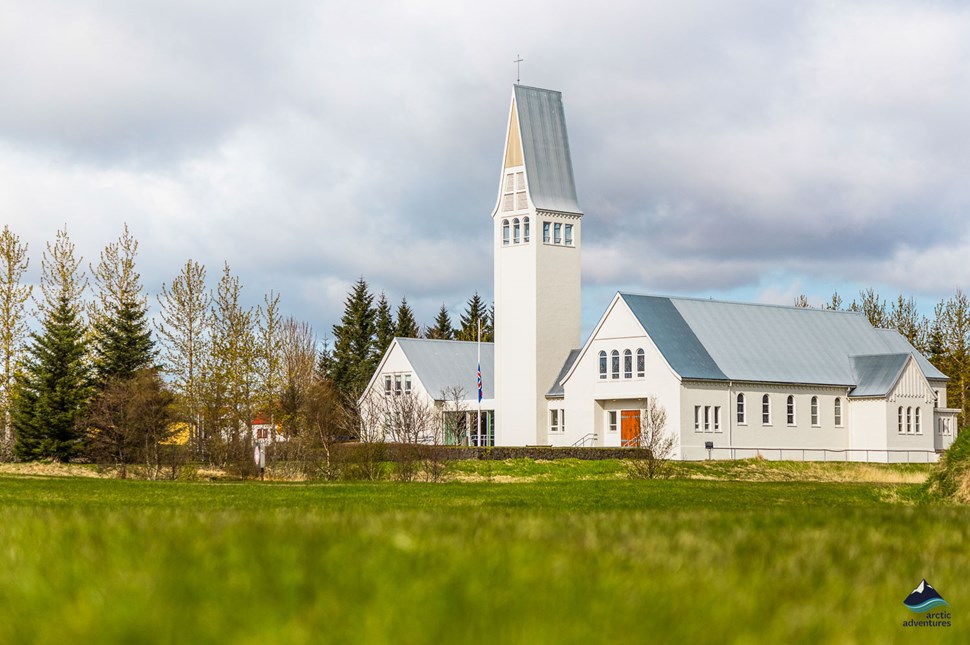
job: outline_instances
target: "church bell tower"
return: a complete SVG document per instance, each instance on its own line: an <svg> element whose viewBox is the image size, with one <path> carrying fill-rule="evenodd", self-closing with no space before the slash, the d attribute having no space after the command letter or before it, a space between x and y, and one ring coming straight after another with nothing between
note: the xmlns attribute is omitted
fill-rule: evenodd
<svg viewBox="0 0 970 645"><path fill-rule="evenodd" d="M549 444L546 395L570 351L580 345L580 256L582 215L576 195L561 92L515 85L512 97L498 198L493 215L494 254L496 445Z"/></svg>

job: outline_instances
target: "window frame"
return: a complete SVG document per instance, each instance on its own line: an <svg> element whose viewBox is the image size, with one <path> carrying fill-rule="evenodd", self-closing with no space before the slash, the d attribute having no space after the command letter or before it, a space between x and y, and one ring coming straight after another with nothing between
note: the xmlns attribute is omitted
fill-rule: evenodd
<svg viewBox="0 0 970 645"><path fill-rule="evenodd" d="M523 231L523 243L530 243L530 218L527 216L522 219Z"/></svg>
<svg viewBox="0 0 970 645"><path fill-rule="evenodd" d="M811 415L811 425L814 427L820 427L819 402L818 396L813 396L810 403Z"/></svg>
<svg viewBox="0 0 970 645"><path fill-rule="evenodd" d="M736 420L739 425L747 425L746 416L746 398L744 393L738 393L736 399Z"/></svg>
<svg viewBox="0 0 970 645"><path fill-rule="evenodd" d="M599 380L606 380L608 373L608 358L607 353L604 349L599 352Z"/></svg>
<svg viewBox="0 0 970 645"><path fill-rule="evenodd" d="M608 431L612 433L617 432L618 428L618 415L617 411L613 410L609 410L607 413L607 421Z"/></svg>
<svg viewBox="0 0 970 645"><path fill-rule="evenodd" d="M771 417L771 399L769 394L764 394L762 398L762 426L772 426Z"/></svg>
<svg viewBox="0 0 970 645"><path fill-rule="evenodd" d="M508 219L503 219L502 224L502 245L507 247L510 243L510 223Z"/></svg>
<svg viewBox="0 0 970 645"><path fill-rule="evenodd" d="M553 228L553 243L557 245L561 245L562 241L562 223L556 222Z"/></svg>
<svg viewBox="0 0 970 645"><path fill-rule="evenodd" d="M620 356L619 352L620 351L613 349L610 356L611 360L610 369L611 375L611 380L618 380L620 377Z"/></svg>
<svg viewBox="0 0 970 645"><path fill-rule="evenodd" d="M512 244L521 244L521 236L520 221L517 217L512 219Z"/></svg>
<svg viewBox="0 0 970 645"><path fill-rule="evenodd" d="M786 402L786 419L788 427L795 427L797 421L794 395L788 395Z"/></svg>
<svg viewBox="0 0 970 645"><path fill-rule="evenodd" d="M637 378L645 378L645 352L643 348L638 348L636 356Z"/></svg>
<svg viewBox="0 0 970 645"><path fill-rule="evenodd" d="M623 379L633 379L633 355L631 349L625 349L623 353Z"/></svg>
<svg viewBox="0 0 970 645"><path fill-rule="evenodd" d="M547 221L542 222L543 228L543 244L551 244L551 223Z"/></svg>
<svg viewBox="0 0 970 645"><path fill-rule="evenodd" d="M701 423L701 410L702 406L696 405L694 407L694 429L696 433L702 432Z"/></svg>
<svg viewBox="0 0 970 645"><path fill-rule="evenodd" d="M384 377L384 392L385 396L391 396L392 392L392 375L386 374Z"/></svg>
<svg viewBox="0 0 970 645"><path fill-rule="evenodd" d="M564 233L563 242L565 246L573 246L573 225L567 222L564 226Z"/></svg>
<svg viewBox="0 0 970 645"><path fill-rule="evenodd" d="M842 401L841 397L835 397L833 409L834 415L834 423L835 427L843 427L843 420Z"/></svg>
<svg viewBox="0 0 970 645"><path fill-rule="evenodd" d="M559 416L559 409L550 409L550 433L560 433Z"/></svg>

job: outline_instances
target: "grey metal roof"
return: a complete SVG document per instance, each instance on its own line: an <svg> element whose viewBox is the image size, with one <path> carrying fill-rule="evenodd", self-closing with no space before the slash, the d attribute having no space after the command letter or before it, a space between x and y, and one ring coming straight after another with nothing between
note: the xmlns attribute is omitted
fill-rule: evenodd
<svg viewBox="0 0 970 645"><path fill-rule="evenodd" d="M910 354L884 354L880 355L856 356L850 357L850 363L855 379L856 386L850 394L852 397L885 396L892 390L909 360Z"/></svg>
<svg viewBox="0 0 970 645"><path fill-rule="evenodd" d="M514 85L514 93L530 196L537 209L571 213L581 213L577 198L562 101L561 92L518 85Z"/></svg>
<svg viewBox="0 0 970 645"><path fill-rule="evenodd" d="M415 375L433 398L440 399L443 390L456 386L463 388L467 399L477 399L477 371L478 351L477 342L406 338L395 338L413 368ZM488 399L494 398L494 344L482 342L481 347L481 363L483 386L483 398Z"/></svg>
<svg viewBox="0 0 970 645"><path fill-rule="evenodd" d="M545 396L548 398L557 398L564 397L564 389L561 382L569 371L581 352L581 349L572 349L569 353L561 369L551 387Z"/></svg>
<svg viewBox="0 0 970 645"><path fill-rule="evenodd" d="M682 378L853 386L857 384L850 360L851 356L886 354L902 354L913 355L927 379L947 379L895 331L872 328L864 316L859 313L695 299L620 294L671 366Z"/></svg>

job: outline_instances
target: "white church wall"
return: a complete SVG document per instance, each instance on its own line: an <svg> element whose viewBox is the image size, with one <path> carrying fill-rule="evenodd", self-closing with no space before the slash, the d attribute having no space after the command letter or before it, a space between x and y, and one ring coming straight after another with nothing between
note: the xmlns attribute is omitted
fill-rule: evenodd
<svg viewBox="0 0 970 645"><path fill-rule="evenodd" d="M910 359L887 400L886 413L887 442L889 450L902 450L931 451L935 450L933 418L935 395L934 389L924 377L915 360ZM890 452L889 461L912 461L914 456Z"/></svg>
<svg viewBox="0 0 970 645"><path fill-rule="evenodd" d="M705 443L711 440L715 446L714 457L752 457L760 453L767 458L839 459L839 454L823 454L823 450L843 450L849 447L848 412L844 388L818 387L785 384L684 381L682 397L682 433L686 459L707 458ZM794 397L794 423L788 423L788 396ZM744 394L744 421L739 421L737 396ZM766 394L769 398L769 422L763 422L763 398ZM835 399L839 398L842 409L841 425L836 424ZM813 424L812 398L817 398L818 414Z"/></svg>

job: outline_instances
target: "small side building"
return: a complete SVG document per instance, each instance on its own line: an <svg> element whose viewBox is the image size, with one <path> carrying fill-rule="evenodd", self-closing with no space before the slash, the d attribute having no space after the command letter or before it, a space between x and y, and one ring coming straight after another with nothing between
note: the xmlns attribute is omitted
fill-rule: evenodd
<svg viewBox="0 0 970 645"><path fill-rule="evenodd" d="M453 445L494 445L495 429L494 366L494 344L488 343L407 338L394 338L358 403L368 433L375 438L410 443L435 443ZM478 397L478 372L480 363L482 384L482 398L480 407ZM480 411L481 424L476 431Z"/></svg>

